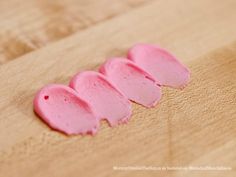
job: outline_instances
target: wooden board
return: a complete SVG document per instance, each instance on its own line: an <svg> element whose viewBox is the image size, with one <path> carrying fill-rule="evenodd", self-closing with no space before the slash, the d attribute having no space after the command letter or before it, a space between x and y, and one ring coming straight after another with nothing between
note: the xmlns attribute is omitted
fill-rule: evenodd
<svg viewBox="0 0 236 177"><path fill-rule="evenodd" d="M1 23L0 26L0 64L5 63L44 46L51 42L56 41L72 34L90 27L98 23L105 21L134 8L150 2L152 0L127 0L117 1L114 5L110 5L110 0L85 0L87 1L79 0L56 0L52 1L44 0L26 0L22 3L17 0L0 1L0 9L1 13L0 18Z"/></svg>
<svg viewBox="0 0 236 177"><path fill-rule="evenodd" d="M85 4L83 12L91 12L91 18L96 19L98 14L104 14L100 21L87 26L82 30L78 27L66 34L51 38L46 35L37 38L41 41L46 38L46 42L32 50L26 50L6 36L0 43L2 63L0 67L1 92L0 103L0 176L45 176L60 176L64 177L71 176L164 176L236 176L236 78L236 0L201 0L197 1L177 0L165 0L139 1L138 5L126 5L135 3L136 1L123 1L111 3L107 1L61 1L60 7L75 8L75 13L84 2ZM146 109L133 103L133 115L129 124L112 129L103 122L101 129L95 137L67 136L51 130L33 113L32 101L36 90L49 83L60 83L67 84L72 75L81 70L94 70L110 56L125 56L128 48L138 42L144 42L158 44L168 49L181 59L191 70L191 81L187 88L181 91L168 88L163 88L163 97L159 105L152 109ZM29 32L25 33L33 36L45 30L46 18L53 22L54 11L43 18L27 11L28 7L32 7L36 11L41 12L43 8L39 7L36 0L28 0L19 5L18 1L10 0L9 3L0 2L2 10L0 17L4 22L3 29L16 30L15 23L24 24L26 21L26 26L17 26L19 31L28 26ZM123 171L113 170L114 166L217 166L231 167L233 170L223 171ZM75 23L73 20L61 25L66 29ZM23 42L22 33L16 33L17 41ZM118 11L113 17L107 19L110 15L118 7ZM106 9L93 14L98 7ZM13 52L5 49L11 47L11 41L14 48ZM3 35L9 30L2 30ZM60 23L56 22L55 30ZM62 17L58 11L58 17ZM22 13L16 15L18 11ZM82 25L79 20L78 24Z"/></svg>

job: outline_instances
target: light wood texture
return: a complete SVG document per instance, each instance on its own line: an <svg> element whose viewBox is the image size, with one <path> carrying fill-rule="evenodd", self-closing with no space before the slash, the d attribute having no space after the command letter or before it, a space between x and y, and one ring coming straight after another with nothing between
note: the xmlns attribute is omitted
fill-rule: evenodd
<svg viewBox="0 0 236 177"><path fill-rule="evenodd" d="M3 64L27 53L42 47L51 42L56 41L76 32L83 30L105 20L107 20L136 7L150 2L152 0L125 0L117 1L113 4L110 0L55 0L51 1L45 0L24 0L24 2L17 0L0 1L0 4L0 47L0 64Z"/></svg>
<svg viewBox="0 0 236 177"><path fill-rule="evenodd" d="M66 177L89 176L177 176L236 176L236 77L236 0L200 0L196 1L178 0L155 0L131 9L113 18L102 21L81 31L79 29L66 37L59 37L60 41L50 40L38 49L0 65L1 94L0 101L0 143L0 174L4 176L42 176L46 177L59 176ZM111 129L103 122L100 132L94 137L86 136L75 136L69 137L51 130L33 113L32 101L35 93L39 88L49 83L60 83L67 84L71 76L81 70L95 70L107 57L116 56L125 56L128 48L138 42L145 42L157 44L168 49L181 59L190 69L192 74L190 84L182 91L167 88L163 88L163 97L159 105L152 109L146 109L133 103L133 113L131 121L126 125ZM112 166L205 166L228 166L233 168L229 171L114 171ZM5 9L6 13L14 10ZM114 1L110 6L116 6ZM91 4L91 11L95 10ZM29 33L34 34L34 29Z"/></svg>

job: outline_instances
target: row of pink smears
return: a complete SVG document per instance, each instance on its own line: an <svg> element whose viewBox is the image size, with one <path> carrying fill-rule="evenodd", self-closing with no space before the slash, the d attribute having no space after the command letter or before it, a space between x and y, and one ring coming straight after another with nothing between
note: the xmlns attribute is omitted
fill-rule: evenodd
<svg viewBox="0 0 236 177"><path fill-rule="evenodd" d="M161 98L161 87L166 86L183 89L190 80L190 71L184 66L171 54L167 51L159 47L147 44L138 44L130 48L128 52L127 58L113 58L109 59L99 68L99 72L91 71L85 71L77 73L71 80L69 86L56 84L51 84L44 87L36 94L34 101L34 110L42 119L46 123L53 129L69 135L74 134L95 134L99 128L101 118L107 120L111 127L128 122L132 112L130 100L149 108L155 106Z"/></svg>

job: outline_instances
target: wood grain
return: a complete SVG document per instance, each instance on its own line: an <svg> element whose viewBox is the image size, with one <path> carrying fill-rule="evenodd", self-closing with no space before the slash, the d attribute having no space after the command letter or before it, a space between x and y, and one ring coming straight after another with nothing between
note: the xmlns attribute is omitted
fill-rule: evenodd
<svg viewBox="0 0 236 177"><path fill-rule="evenodd" d="M42 47L49 43L56 41L77 32L85 29L98 23L112 18L126 12L143 4L147 4L151 0L127 0L117 1L115 4L108 0L85 0L87 1L79 0L56 0L52 1L44 0L26 0L20 4L18 0L0 1L0 12L1 10L0 19L0 64L5 63L25 54Z"/></svg>
<svg viewBox="0 0 236 177"><path fill-rule="evenodd" d="M235 0L227 0L223 2L219 0L201 0L197 1L177 0L157 0L150 3L142 5L123 14L77 32L58 41L45 46L0 66L1 93L0 102L0 143L0 171L5 177L10 176L102 176L231 176L236 176L236 143L235 139L236 133L236 28L235 20L236 16L235 8L236 4ZM129 124L112 129L103 123L100 131L95 137L85 136L87 137L76 136L68 137L51 130L33 113L32 102L35 92L44 85L50 83L60 83L67 84L72 75L81 70L95 70L107 57L116 56L125 56L128 48L133 44L139 42L146 42L159 44L175 53L190 69L192 74L190 84L182 91L167 88L163 88L163 97L159 105L152 109L146 109L133 103L133 115ZM191 166L212 165L229 166L234 168L230 171L132 171L114 171L112 166L128 166L126 165L137 166L141 165L162 166Z"/></svg>

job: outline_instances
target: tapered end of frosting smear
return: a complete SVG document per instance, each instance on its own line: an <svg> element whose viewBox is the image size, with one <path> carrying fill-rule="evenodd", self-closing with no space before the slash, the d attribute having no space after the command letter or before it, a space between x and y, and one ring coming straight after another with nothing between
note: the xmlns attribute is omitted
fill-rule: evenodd
<svg viewBox="0 0 236 177"><path fill-rule="evenodd" d="M108 77L111 82L125 95L131 100L147 107L152 107L160 100L161 96L161 90L160 86L158 86L153 78L146 72L131 61L130 61L125 58L114 58L107 60L107 62L103 65L102 65L99 71Z"/></svg>
<svg viewBox="0 0 236 177"><path fill-rule="evenodd" d="M85 71L80 73L79 73L73 77L70 83L70 87L71 87L77 91L82 98L90 103L97 116L101 119L105 119L109 122L110 126L114 126L119 124L122 123L126 123L130 117L131 115L131 105L130 101L111 84L105 77L105 76L99 73L92 71Z"/></svg>
<svg viewBox="0 0 236 177"><path fill-rule="evenodd" d="M167 51L159 47L153 45L145 44L137 44L130 49L128 53L128 58L133 61L156 79L157 82L164 86L169 86L174 88L178 88L182 89L186 86L190 79L190 73L188 69L182 64L178 60L178 59Z"/></svg>
<svg viewBox="0 0 236 177"><path fill-rule="evenodd" d="M37 93L34 102L34 109L37 114L52 128L60 131L65 133L69 135L74 134L95 134L99 126L99 122L91 108L85 101L80 98L74 90L69 87L62 85L53 84L44 87Z"/></svg>

